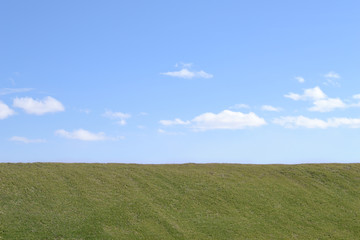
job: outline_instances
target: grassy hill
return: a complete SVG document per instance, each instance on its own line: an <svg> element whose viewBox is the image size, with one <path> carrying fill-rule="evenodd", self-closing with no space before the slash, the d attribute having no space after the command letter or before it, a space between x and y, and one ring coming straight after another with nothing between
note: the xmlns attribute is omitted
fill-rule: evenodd
<svg viewBox="0 0 360 240"><path fill-rule="evenodd" d="M228 164L142 165L106 164L71 164L36 163L32 164L0 164L0 239L359 239L360 233L360 164L291 165L232 165Z"/></svg>

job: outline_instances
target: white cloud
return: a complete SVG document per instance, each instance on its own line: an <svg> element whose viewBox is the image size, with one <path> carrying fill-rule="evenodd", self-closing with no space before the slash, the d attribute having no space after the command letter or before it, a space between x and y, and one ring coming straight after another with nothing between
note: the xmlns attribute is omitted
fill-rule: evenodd
<svg viewBox="0 0 360 240"><path fill-rule="evenodd" d="M3 119L5 119L15 114L15 112L4 103L0 101L0 120Z"/></svg>
<svg viewBox="0 0 360 240"><path fill-rule="evenodd" d="M302 77L299 76L294 78L300 83L304 83L305 81L306 80Z"/></svg>
<svg viewBox="0 0 360 240"><path fill-rule="evenodd" d="M303 94L302 95L293 93L292 92L285 95L284 96L288 98L292 99L296 101L301 100L318 100L327 98L326 94L325 94L318 86L313 88L307 89L305 89Z"/></svg>
<svg viewBox="0 0 360 240"><path fill-rule="evenodd" d="M160 123L165 126L180 125L188 125L192 129L196 131L204 131L216 129L241 129L253 127L257 127L268 124L263 118L258 117L255 113L251 112L247 114L240 112L236 112L229 110L225 110L217 114L209 112L200 115L194 118L190 121L184 121L178 118L174 120L161 120ZM159 128L158 133L165 133L165 130Z"/></svg>
<svg viewBox="0 0 360 240"><path fill-rule="evenodd" d="M4 88L0 89L0 95L6 95L16 93L28 92L34 90L31 88Z"/></svg>
<svg viewBox="0 0 360 240"><path fill-rule="evenodd" d="M326 98L328 99L323 99L317 100L313 102L314 106L308 109L311 111L324 112L329 112L334 110L338 108L342 109L347 107L347 106L341 99L337 98Z"/></svg>
<svg viewBox="0 0 360 240"><path fill-rule="evenodd" d="M47 141L43 139L29 139L25 137L15 136L12 137L8 140L12 141L21 142L28 144L29 143L43 143Z"/></svg>
<svg viewBox="0 0 360 240"><path fill-rule="evenodd" d="M264 105L260 108L265 111L269 111L278 112L282 110L282 109L278 107L274 107L270 105Z"/></svg>
<svg viewBox="0 0 360 240"><path fill-rule="evenodd" d="M272 123L280 125L286 128L296 128L300 127L309 128L319 128L321 129L341 127L342 126L352 128L360 128L360 118L330 118L325 121L320 119L314 118L309 118L302 116L298 116L294 117L293 116L289 116L285 117L275 118Z"/></svg>
<svg viewBox="0 0 360 240"><path fill-rule="evenodd" d="M196 117L192 120L193 126L192 126L194 130L203 131L215 129L242 129L250 127L258 127L264 125L266 125L266 121L262 118L258 117L255 113L251 112L247 114L240 112L234 112L229 110L225 110L217 114L211 113L205 113L200 115Z"/></svg>
<svg viewBox="0 0 360 240"><path fill-rule="evenodd" d="M173 120L162 120L158 121L161 122L159 123L165 126L180 125L186 125L190 124L190 121L184 121L178 118L177 118Z"/></svg>
<svg viewBox="0 0 360 240"><path fill-rule="evenodd" d="M162 75L166 75L168 76L182 78L186 79L199 78L206 78L206 79L214 77L212 76L214 75L204 72L206 71L200 70L202 71L191 71L186 68L184 68L179 71L177 71L161 73Z"/></svg>
<svg viewBox="0 0 360 240"><path fill-rule="evenodd" d="M42 100L33 100L35 99L29 97L19 98L15 98L13 102L13 106L19 108L23 109L26 113L30 114L41 115L48 113L60 112L65 110L65 109L61 102L49 96L47 97L46 97Z"/></svg>
<svg viewBox="0 0 360 240"><path fill-rule="evenodd" d="M330 72L324 75L324 77L329 78L331 78L338 79L342 77L337 73L333 71L330 71Z"/></svg>
<svg viewBox="0 0 360 240"><path fill-rule="evenodd" d="M246 104L236 104L228 108L231 109L239 109L243 108L247 109L251 107L250 106Z"/></svg>
<svg viewBox="0 0 360 240"><path fill-rule="evenodd" d="M114 119L119 121L116 122L120 125L126 125L126 119L130 118L131 116L130 114L119 112L114 112L107 110L102 116L109 118L110 119Z"/></svg>
<svg viewBox="0 0 360 240"><path fill-rule="evenodd" d="M293 93L288 93L290 94L285 95L285 97L298 101L299 100L309 100L313 102L313 106L308 109L309 111L324 112L328 112L332 111L336 109L343 109L349 106L343 102L340 98L330 98L318 87L314 87L316 88L305 89L303 94L302 95Z"/></svg>
<svg viewBox="0 0 360 240"><path fill-rule="evenodd" d="M69 132L65 130L61 129L56 131L55 130L55 135L70 139L82 140L83 141L98 141L113 140L117 140L125 138L123 137L115 137L117 138L108 137L102 132L97 133L93 133L83 129L74 130L73 132Z"/></svg>

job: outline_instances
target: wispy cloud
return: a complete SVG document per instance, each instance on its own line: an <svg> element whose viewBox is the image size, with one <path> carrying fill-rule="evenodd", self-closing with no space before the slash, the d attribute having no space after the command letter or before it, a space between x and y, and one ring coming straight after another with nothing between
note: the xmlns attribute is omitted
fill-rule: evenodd
<svg viewBox="0 0 360 240"><path fill-rule="evenodd" d="M264 105L260 108L265 111L278 112L282 111L282 108L278 107L276 107L269 105Z"/></svg>
<svg viewBox="0 0 360 240"><path fill-rule="evenodd" d="M48 113L52 113L65 111L65 109L62 103L54 98L53 98L49 96L47 97L46 97L42 100L36 100L32 98L28 97L20 98L15 98L13 102L13 106L19 108L23 109L26 113L30 114L41 115Z"/></svg>
<svg viewBox="0 0 360 240"><path fill-rule="evenodd" d="M163 120L159 121L160 123L161 124L165 126L180 125L186 125L190 124L190 121L184 121L178 118L177 118L173 120Z"/></svg>
<svg viewBox="0 0 360 240"><path fill-rule="evenodd" d="M158 129L158 133L160 134L167 135L175 135L173 136L178 135L184 135L184 133L182 132L177 132L169 131L162 129Z"/></svg>
<svg viewBox="0 0 360 240"><path fill-rule="evenodd" d="M188 69L192 67L193 65L193 63L189 63L179 62L180 63L176 63L175 66L176 67L187 68Z"/></svg>
<svg viewBox="0 0 360 240"><path fill-rule="evenodd" d="M91 112L91 110L86 108L87 109L80 109L79 111L86 114L90 114Z"/></svg>
<svg viewBox="0 0 360 240"><path fill-rule="evenodd" d="M104 114L102 116L110 119L117 120L117 123L120 125L125 125L127 124L126 120L131 117L131 115L126 113L119 112L115 112L108 110L106 110Z"/></svg>
<svg viewBox="0 0 360 240"><path fill-rule="evenodd" d="M44 143L47 141L44 139L30 139L25 137L15 136L14 136L9 139L11 141L13 141L20 142L28 144L31 143Z"/></svg>
<svg viewBox="0 0 360 240"><path fill-rule="evenodd" d="M0 120L5 119L15 114L15 113L9 106L4 103L0 101Z"/></svg>
<svg viewBox="0 0 360 240"><path fill-rule="evenodd" d="M324 75L325 78L331 78L338 79L342 77L337 73L333 71L331 71Z"/></svg>
<svg viewBox="0 0 360 240"><path fill-rule="evenodd" d="M31 88L1 88L0 91L0 95L6 95L10 94L19 93L28 92L34 90Z"/></svg>
<svg viewBox="0 0 360 240"><path fill-rule="evenodd" d="M236 104L234 105L229 107L229 109L240 109L245 108L243 109L248 109L251 107L249 105L245 104Z"/></svg>
<svg viewBox="0 0 360 240"><path fill-rule="evenodd" d="M328 118L327 120L323 120L316 118L309 118L302 116L287 116L285 117L275 118L273 121L274 124L277 124L282 126L286 128L300 128L298 127L307 128L318 128L322 129L331 128L343 127L354 128L360 128L360 118Z"/></svg>
<svg viewBox="0 0 360 240"><path fill-rule="evenodd" d="M326 86L340 87L341 86L339 82L334 79L325 79L327 80L322 83Z"/></svg>
<svg viewBox="0 0 360 240"><path fill-rule="evenodd" d="M167 72L162 73L160 74L165 75L173 77L188 79L197 78L203 78L208 79L206 78L211 78L214 76L211 74L207 73L204 71L203 70L199 71L191 71L185 68L179 71Z"/></svg>
<svg viewBox="0 0 360 240"><path fill-rule="evenodd" d="M360 94L356 94L352 96L354 97L352 98L356 99L360 99Z"/></svg>
<svg viewBox="0 0 360 240"><path fill-rule="evenodd" d="M294 78L300 83L304 83L305 81L306 80L302 77L298 76Z"/></svg>
<svg viewBox="0 0 360 240"><path fill-rule="evenodd" d="M338 80L339 79L342 77L337 73L333 71L330 71L330 72L324 75L324 76L326 79L326 81L322 83L325 85L328 86L340 87L340 84Z"/></svg>
<svg viewBox="0 0 360 240"><path fill-rule="evenodd" d="M194 71L189 69L192 67L192 63L180 63L175 65L177 67L182 67L182 69L178 71L172 71L161 73L163 75L174 77L187 79L198 78L204 78L206 79L211 78L214 76L202 70L198 71Z"/></svg>
<svg viewBox="0 0 360 240"><path fill-rule="evenodd" d="M62 129L55 131L55 135L66 138L71 139L79 140L84 141L97 141L114 140L118 140L123 139L125 138L121 136L119 137L110 137L106 136L106 134L102 132L97 133L93 133L89 131L82 129L75 130L71 132Z"/></svg>

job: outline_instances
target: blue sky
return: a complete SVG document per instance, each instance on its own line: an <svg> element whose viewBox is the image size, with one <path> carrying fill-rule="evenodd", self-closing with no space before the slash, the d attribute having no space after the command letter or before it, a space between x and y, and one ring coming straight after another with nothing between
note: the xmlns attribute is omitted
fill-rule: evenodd
<svg viewBox="0 0 360 240"><path fill-rule="evenodd" d="M360 83L359 56L360 50L359 1L112 1L14 1L0 2L0 162L58 161L67 162L181 163L189 162L268 163L349 162L360 162Z"/></svg>

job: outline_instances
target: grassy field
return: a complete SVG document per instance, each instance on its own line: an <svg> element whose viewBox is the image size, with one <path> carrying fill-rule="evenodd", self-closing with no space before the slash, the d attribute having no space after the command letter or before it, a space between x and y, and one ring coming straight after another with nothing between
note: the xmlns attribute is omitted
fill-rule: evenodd
<svg viewBox="0 0 360 240"><path fill-rule="evenodd" d="M229 164L141 165L107 164L60 164L54 163L8 164L2 163L0 167L0 239L192 239L359 239L360 233L360 164L289 165L233 165Z"/></svg>

